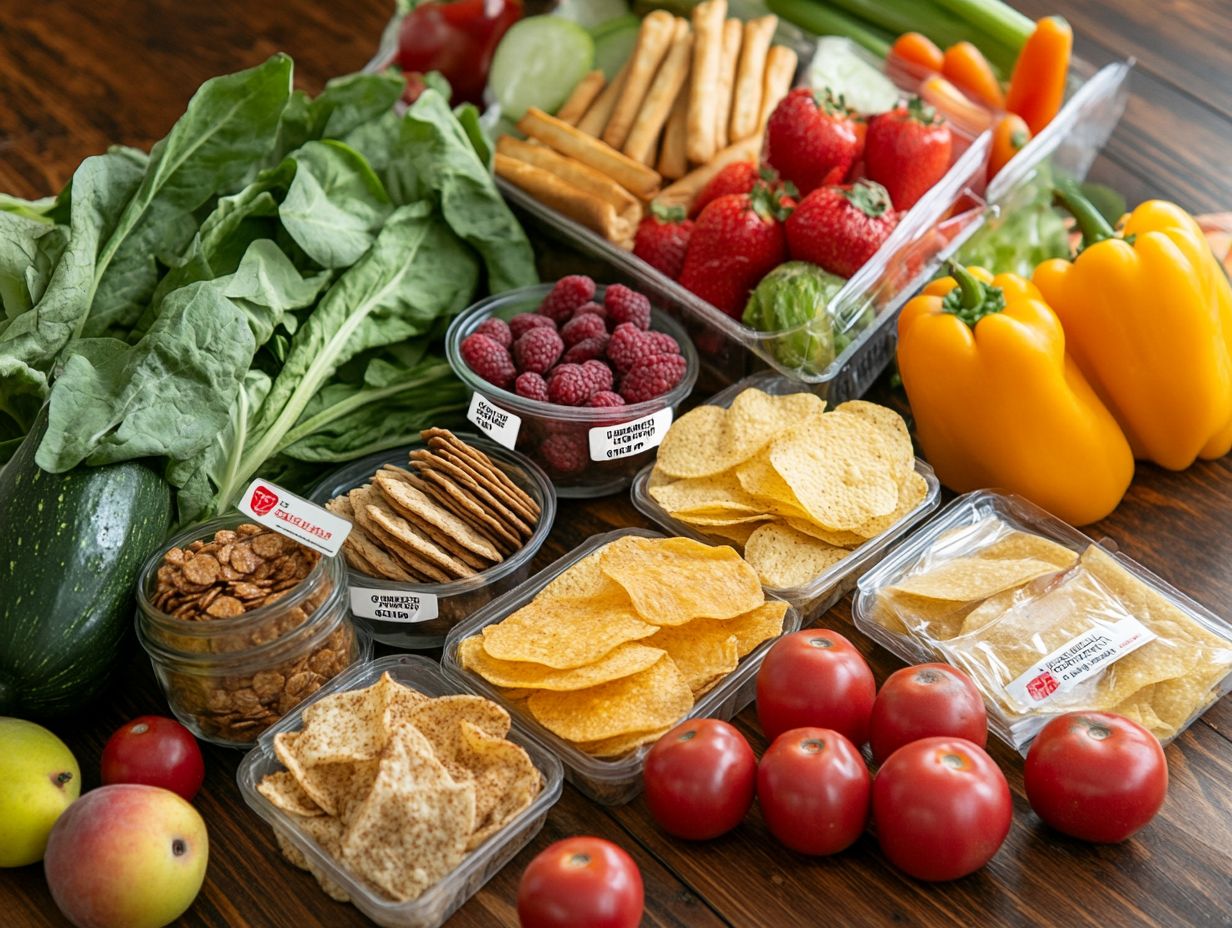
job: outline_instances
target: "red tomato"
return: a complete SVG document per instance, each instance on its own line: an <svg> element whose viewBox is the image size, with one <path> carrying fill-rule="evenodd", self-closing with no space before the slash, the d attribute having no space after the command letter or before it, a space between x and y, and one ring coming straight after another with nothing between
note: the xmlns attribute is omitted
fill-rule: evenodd
<svg viewBox="0 0 1232 928"><path fill-rule="evenodd" d="M635 928L640 924L644 905L644 889L639 869L627 853L615 844L596 837L580 836L556 842L543 851L528 865L521 878L517 900L519 922L522 928L574 928L585 925L589 928Z"/></svg>
<svg viewBox="0 0 1232 928"><path fill-rule="evenodd" d="M804 727L820 727L835 730L859 746L867 740L870 715L876 692L875 680L866 662L847 639L834 631L809 629L791 634L779 640L767 653L757 678L757 713L766 737L772 740L787 730Z"/></svg>
<svg viewBox="0 0 1232 928"><path fill-rule="evenodd" d="M834 854L846 849L860 837L867 823L872 779L858 750L847 738L835 731L821 728L798 728L780 735L764 754L758 768L758 795L763 814L770 832L785 846L802 853L814 855Z"/></svg>
<svg viewBox="0 0 1232 928"><path fill-rule="evenodd" d="M646 800L651 814L663 830L680 838L702 840L717 837L738 825L752 804L757 763L754 753L743 736L730 724L716 719L696 719L680 724L660 738L646 756L643 774Z"/></svg>
<svg viewBox="0 0 1232 928"><path fill-rule="evenodd" d="M204 762L197 741L187 729L174 719L157 716L142 716L127 723L111 735L104 748L101 760L101 777L104 785L123 783L157 786L174 792L190 802L200 788L204 777Z"/></svg>
<svg viewBox="0 0 1232 928"><path fill-rule="evenodd" d="M993 857L1007 836L1011 822L1012 803L1007 781L995 762L979 746L959 738L935 737L912 742L895 751L879 769L873 785L873 817L882 851L893 865L919 880L938 881L957 879L978 870Z"/></svg>
<svg viewBox="0 0 1232 928"><path fill-rule="evenodd" d="M929 663L900 669L887 679L875 699L870 720L870 742L875 763L880 764L902 745L927 737L944 736L963 738L984 748L987 740L987 719L983 699L971 679L959 669L943 663Z"/></svg>
<svg viewBox="0 0 1232 928"><path fill-rule="evenodd" d="M1160 742L1141 725L1116 714L1073 712L1052 720L1043 728L1030 747L1024 769L1024 782L1029 802L1041 819L1062 833L1090 842L1113 843L1125 840L1151 821L1165 801L1168 783L1167 763Z"/></svg>

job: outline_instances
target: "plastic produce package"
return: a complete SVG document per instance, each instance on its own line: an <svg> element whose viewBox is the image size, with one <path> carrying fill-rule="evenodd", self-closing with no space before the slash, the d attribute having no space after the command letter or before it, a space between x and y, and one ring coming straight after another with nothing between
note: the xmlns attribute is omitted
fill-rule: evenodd
<svg viewBox="0 0 1232 928"><path fill-rule="evenodd" d="M857 627L907 660L943 660L968 672L984 695L992 729L1014 748L1022 750L1050 718L1072 710L1113 711L1140 723L1167 744L1232 685L1232 627L1130 560L1108 552L1082 534L1021 499L982 491L956 499L934 522L861 580L855 610Z"/></svg>

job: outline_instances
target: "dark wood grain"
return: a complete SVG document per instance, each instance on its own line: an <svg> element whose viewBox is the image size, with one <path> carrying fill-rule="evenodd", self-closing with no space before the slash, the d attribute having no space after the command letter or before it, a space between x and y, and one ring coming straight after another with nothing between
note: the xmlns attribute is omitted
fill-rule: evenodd
<svg viewBox="0 0 1232 928"><path fill-rule="evenodd" d="M450 921L450 926L516 925L514 901L521 869L550 840L587 832L617 841L635 856L647 885L647 926L860 924L947 925L1232 926L1232 700L1225 699L1167 750L1173 786L1160 819L1123 847L1091 848L1048 832L1030 813L1022 793L1021 759L1002 745L991 748L1015 791L1015 822L1006 846L985 871L952 884L927 887L889 869L868 835L838 860L807 860L774 844L756 810L729 836L701 845L679 843L656 830L641 799L615 811L596 806L568 787L541 834ZM164 134L201 81L285 50L296 59L296 84L315 91L331 76L355 70L369 58L392 5L384 0L189 3L172 0L51 1L0 0L0 190L28 197L56 193L82 158L117 142L145 147ZM1138 60L1130 107L1091 176L1119 188L1132 203L1162 194L1198 211L1232 207L1227 157L1232 148L1232 5L1226 1L1021 0L1030 16L1061 11L1076 26L1079 53L1097 63L1133 54ZM204 891L180 923L187 926L341 926L367 923L356 909L328 901L309 876L283 863L264 824L245 807L234 781L239 753L206 746L207 780L197 803L211 831L211 860ZM1219 460L1176 475L1145 465L1115 515L1091 529L1205 604L1225 614L1232 599L1232 464ZM143 655L134 652L120 680L90 714L56 727L80 760L87 789L97 784L98 760L106 735L126 718L167 709ZM535 561L540 567L592 535L622 525L647 525L624 495L588 503L562 501L554 531ZM0 872L0 924L13 927L62 925L37 866ZM820 621L852 636L882 679L901 664L852 630L847 600ZM753 711L736 720L759 753L766 746ZM893 395L883 380L876 398Z"/></svg>

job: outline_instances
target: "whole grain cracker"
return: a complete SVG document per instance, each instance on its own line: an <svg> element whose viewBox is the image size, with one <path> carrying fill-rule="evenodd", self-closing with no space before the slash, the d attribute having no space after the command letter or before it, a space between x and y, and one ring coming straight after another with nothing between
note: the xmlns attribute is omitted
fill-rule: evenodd
<svg viewBox="0 0 1232 928"><path fill-rule="evenodd" d="M411 459L420 465L420 473L438 471L449 477L459 488L463 489L478 502L486 506L489 512L494 515L521 537L528 537L534 530L520 516L500 501L469 473L451 461L429 451L420 450L412 453Z"/></svg>

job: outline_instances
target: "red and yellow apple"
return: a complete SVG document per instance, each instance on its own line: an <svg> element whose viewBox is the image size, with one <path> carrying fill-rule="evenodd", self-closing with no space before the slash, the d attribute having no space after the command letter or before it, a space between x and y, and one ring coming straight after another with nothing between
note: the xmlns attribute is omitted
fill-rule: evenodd
<svg viewBox="0 0 1232 928"><path fill-rule="evenodd" d="M174 921L190 906L202 886L208 858L208 836L203 820L191 805L169 790L144 785L116 784L89 791L66 810L51 831L44 860L46 879L57 906L77 928L160 928Z"/></svg>
<svg viewBox="0 0 1232 928"><path fill-rule="evenodd" d="M50 731L34 723L14 718L0 717L0 867L24 866L42 860L50 831L63 812L79 796L81 779L78 764L66 745Z"/></svg>

